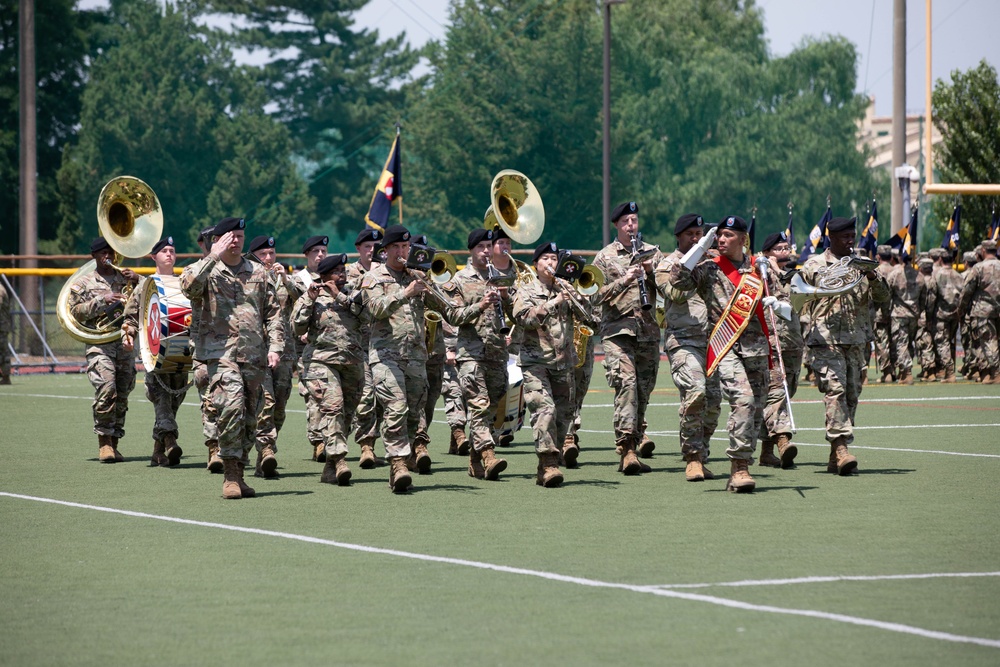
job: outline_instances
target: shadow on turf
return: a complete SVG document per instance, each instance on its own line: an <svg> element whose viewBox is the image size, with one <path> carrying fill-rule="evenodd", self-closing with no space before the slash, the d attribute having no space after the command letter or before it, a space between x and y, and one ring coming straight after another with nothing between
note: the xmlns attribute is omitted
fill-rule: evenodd
<svg viewBox="0 0 1000 667"><path fill-rule="evenodd" d="M770 485L758 486L750 494L741 494L743 495L755 495L775 491L787 491L791 490L797 492L800 497L805 497L804 491L810 491L820 488L813 486L794 485L792 486ZM720 488L708 488L703 491L709 493L730 493L724 485Z"/></svg>

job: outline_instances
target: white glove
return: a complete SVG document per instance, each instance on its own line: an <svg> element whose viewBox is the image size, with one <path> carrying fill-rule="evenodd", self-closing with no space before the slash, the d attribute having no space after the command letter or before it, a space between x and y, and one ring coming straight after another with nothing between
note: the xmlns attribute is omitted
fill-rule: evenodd
<svg viewBox="0 0 1000 667"><path fill-rule="evenodd" d="M711 247L717 234L717 227L711 227L704 237L683 256L681 262L688 270L692 270Z"/></svg>
<svg viewBox="0 0 1000 667"><path fill-rule="evenodd" d="M767 296L762 299L762 304L766 307L770 308L778 317L790 322L792 309L790 304L786 302L780 301L774 296Z"/></svg>

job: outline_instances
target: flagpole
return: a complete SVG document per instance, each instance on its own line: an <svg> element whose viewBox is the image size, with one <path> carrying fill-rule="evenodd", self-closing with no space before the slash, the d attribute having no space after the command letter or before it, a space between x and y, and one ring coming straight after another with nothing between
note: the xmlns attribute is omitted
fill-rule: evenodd
<svg viewBox="0 0 1000 667"><path fill-rule="evenodd" d="M399 198L399 222L400 226L403 226L403 199L401 195ZM397 120L395 124L397 135L396 133L397 145L397 150L399 150L398 142L401 132L401 120ZM401 175L397 174L396 177L401 179Z"/></svg>

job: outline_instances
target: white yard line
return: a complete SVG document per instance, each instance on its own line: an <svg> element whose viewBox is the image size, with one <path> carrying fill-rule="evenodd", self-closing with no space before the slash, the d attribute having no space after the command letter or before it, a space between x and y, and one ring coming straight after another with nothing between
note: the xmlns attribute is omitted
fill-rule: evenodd
<svg viewBox="0 0 1000 667"><path fill-rule="evenodd" d="M1000 577L1000 571L987 572L931 573L888 575L865 575L819 576L781 579L747 580L724 582L681 584L668 584L654 585L655 588L668 589L685 589L719 587L740 587L775 586L799 584L831 583L840 582L860 582L949 578Z"/></svg>
<svg viewBox="0 0 1000 667"><path fill-rule="evenodd" d="M814 610L788 608L754 604L712 596L668 590L661 586L642 586L603 581L554 573L469 560L430 555L335 541L304 535L144 513L0 491L0 496L126 516L297 541L361 552L492 571L501 573L533 577L546 580L594 588L614 589L698 602L742 610L813 618L879 629L937 640L1000 648L1000 640L961 635L925 629L907 625Z"/></svg>

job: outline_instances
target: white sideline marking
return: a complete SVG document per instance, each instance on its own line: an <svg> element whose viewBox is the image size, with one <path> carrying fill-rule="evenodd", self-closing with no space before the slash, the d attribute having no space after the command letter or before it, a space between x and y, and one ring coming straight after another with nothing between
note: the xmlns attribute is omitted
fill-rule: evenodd
<svg viewBox="0 0 1000 667"><path fill-rule="evenodd" d="M352 544L297 534L165 516L12 493L0 491L0 496L154 520L280 538L367 553L393 556L427 562L434 562L531 577L589 587L614 589L706 603L743 610L816 618L957 643L967 643L1000 649L1000 640L961 635L925 629L907 625L826 612L754 604L706 595L669 590L656 586L643 586L609 582L496 564Z"/></svg>
<svg viewBox="0 0 1000 667"><path fill-rule="evenodd" d="M1000 571L994 572L936 573L888 575L869 575L821 576L781 579L753 580L747 580L727 582L680 584L662 584L655 587L665 589L723 587L737 587L770 586L797 584L828 583L850 581L875 581L912 580L944 578L1000 577Z"/></svg>
<svg viewBox="0 0 1000 667"><path fill-rule="evenodd" d="M999 400L1000 396L971 396L907 398L889 398L859 399L859 405L881 403L917 403L947 401L959 402L969 400ZM824 404L824 399L792 399L792 406L801 405ZM648 403L648 407L679 407L681 402L667 402L665 403ZM596 404L592 403L583 405L584 408L614 408L614 403L606 403Z"/></svg>

